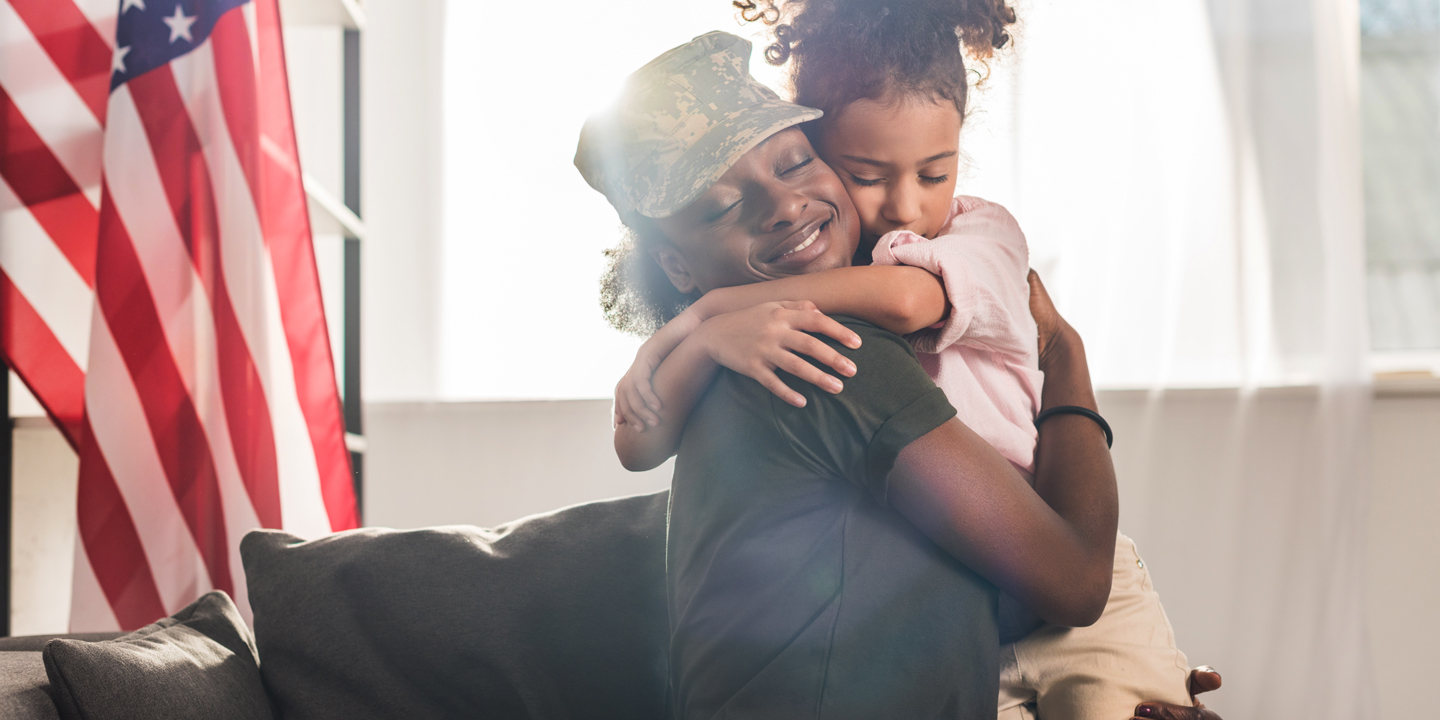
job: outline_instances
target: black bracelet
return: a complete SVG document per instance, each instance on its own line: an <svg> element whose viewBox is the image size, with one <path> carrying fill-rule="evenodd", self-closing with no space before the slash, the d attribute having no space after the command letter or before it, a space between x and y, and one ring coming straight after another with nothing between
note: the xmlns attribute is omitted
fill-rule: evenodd
<svg viewBox="0 0 1440 720"><path fill-rule="evenodd" d="M1036 418L1034 423L1037 428L1046 420L1056 415L1067 414L1081 415L1090 419L1098 424L1104 433L1108 448L1113 447L1113 433L1107 422L1096 412L1084 407L1076 406L1056 406L1043 411Z"/></svg>

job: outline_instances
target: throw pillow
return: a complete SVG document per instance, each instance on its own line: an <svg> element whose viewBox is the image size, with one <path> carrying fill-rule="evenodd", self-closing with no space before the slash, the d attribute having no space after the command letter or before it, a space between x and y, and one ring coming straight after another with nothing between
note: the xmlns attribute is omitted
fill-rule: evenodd
<svg viewBox="0 0 1440 720"><path fill-rule="evenodd" d="M375 718L621 718L641 720L664 717L668 628L664 588L665 517L668 492L576 506L488 530L464 526L412 530L360 529L308 542L282 532L265 530L249 533L241 546L265 682L281 718Z"/></svg>
<svg viewBox="0 0 1440 720"><path fill-rule="evenodd" d="M273 717L261 680L252 636L228 595L214 590L172 616L116 639L97 643L58 638L47 643L42 657L61 719L100 718L119 720L150 718L204 718L216 720L268 720Z"/></svg>

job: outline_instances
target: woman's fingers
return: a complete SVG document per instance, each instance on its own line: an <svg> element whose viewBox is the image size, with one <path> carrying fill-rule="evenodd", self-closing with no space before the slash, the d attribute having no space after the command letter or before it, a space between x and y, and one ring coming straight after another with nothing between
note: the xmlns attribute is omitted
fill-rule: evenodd
<svg viewBox="0 0 1440 720"><path fill-rule="evenodd" d="M1188 683L1192 699L1197 695L1219 689L1222 685L1221 675L1210 666L1200 666L1191 670Z"/></svg>
<svg viewBox="0 0 1440 720"><path fill-rule="evenodd" d="M647 378L638 378L635 384L640 397L648 409L654 413L657 413L664 408L658 396L653 390L650 380Z"/></svg>

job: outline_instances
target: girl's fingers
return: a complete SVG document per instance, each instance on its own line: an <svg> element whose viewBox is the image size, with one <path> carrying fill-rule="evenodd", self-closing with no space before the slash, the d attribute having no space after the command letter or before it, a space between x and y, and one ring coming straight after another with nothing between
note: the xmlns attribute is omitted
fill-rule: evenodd
<svg viewBox="0 0 1440 720"><path fill-rule="evenodd" d="M844 377L853 377L857 370L855 363L833 348L813 336L796 331L787 343L788 349L796 353L807 355L828 366Z"/></svg>
<svg viewBox="0 0 1440 720"><path fill-rule="evenodd" d="M812 301L780 301L779 304L783 307L792 310L803 312L819 312L817 307Z"/></svg>
<svg viewBox="0 0 1440 720"><path fill-rule="evenodd" d="M839 393L843 388L841 381L822 371L799 356L787 351L779 354L774 360L774 364L779 368L802 380L833 394Z"/></svg>
<svg viewBox="0 0 1440 720"><path fill-rule="evenodd" d="M657 395L654 393L652 385L648 379L639 379L636 383L639 393L645 404L650 410L657 413L664 408Z"/></svg>
<svg viewBox="0 0 1440 720"><path fill-rule="evenodd" d="M829 337L852 349L860 348L861 340L857 334L837 321L822 313L815 311L802 314L795 318L794 327L807 332L818 333Z"/></svg>
<svg viewBox="0 0 1440 720"><path fill-rule="evenodd" d="M767 368L756 368L753 373L745 373L759 382L762 386L784 401L796 407L804 407L806 403L805 398L797 392L785 385L774 372Z"/></svg>
<svg viewBox="0 0 1440 720"><path fill-rule="evenodd" d="M644 424L653 427L658 425L658 416L647 407L633 385L625 388L629 415L637 421L637 429L643 430Z"/></svg>

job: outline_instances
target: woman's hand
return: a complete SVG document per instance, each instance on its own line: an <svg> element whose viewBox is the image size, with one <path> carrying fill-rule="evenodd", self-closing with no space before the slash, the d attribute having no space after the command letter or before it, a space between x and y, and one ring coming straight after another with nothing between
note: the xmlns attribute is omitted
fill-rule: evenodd
<svg viewBox="0 0 1440 720"><path fill-rule="evenodd" d="M1032 316L1037 324L1038 336L1039 366L1043 370L1051 353L1065 334L1074 332L1067 322L1060 316L1037 273L1032 269L1028 272L1027 279L1030 289L1029 303Z"/></svg>
<svg viewBox="0 0 1440 720"><path fill-rule="evenodd" d="M1221 688L1221 676L1210 667L1201 667L1192 670L1189 679L1189 686L1193 707L1187 707L1155 702L1146 702L1136 707L1135 714L1131 720L1222 720L1218 714L1207 708L1195 697L1200 694Z"/></svg>
<svg viewBox="0 0 1440 720"><path fill-rule="evenodd" d="M704 333L705 348L716 363L753 379L786 402L798 407L805 406L805 398L784 384L775 373L782 370L832 393L839 393L843 387L841 381L806 361L802 355L811 357L847 378L857 373L854 363L834 349L809 333L825 335L852 349L861 346L859 336L828 316L823 314L810 301L782 301L765 303L743 310L718 315L705 321L697 333Z"/></svg>

